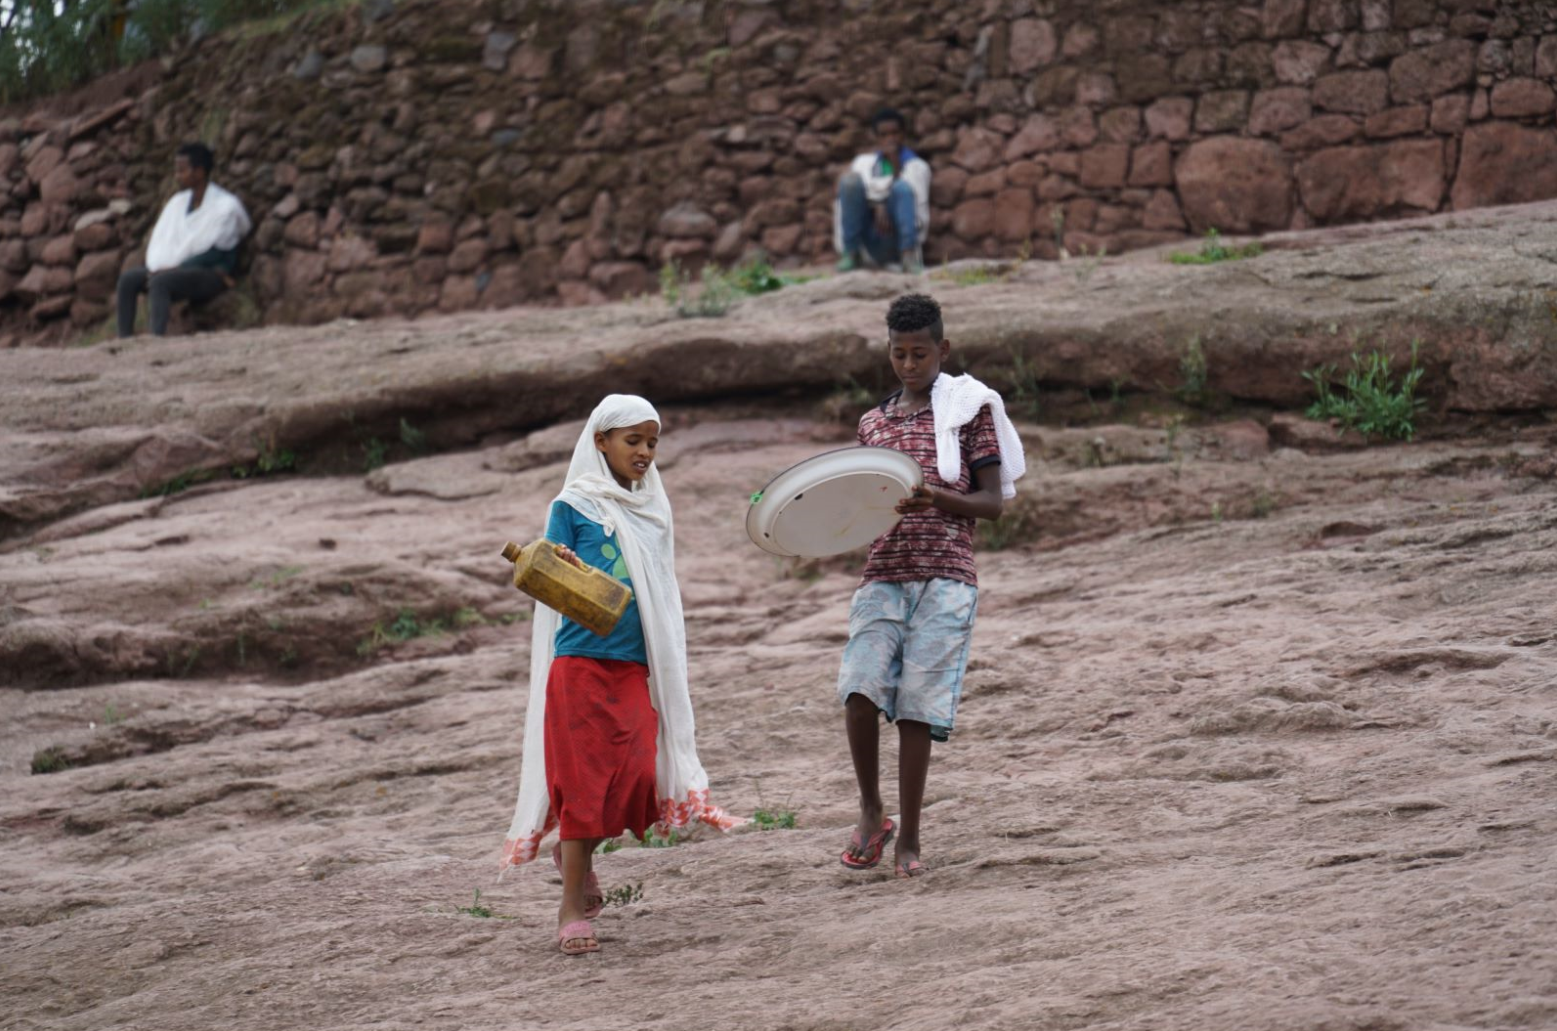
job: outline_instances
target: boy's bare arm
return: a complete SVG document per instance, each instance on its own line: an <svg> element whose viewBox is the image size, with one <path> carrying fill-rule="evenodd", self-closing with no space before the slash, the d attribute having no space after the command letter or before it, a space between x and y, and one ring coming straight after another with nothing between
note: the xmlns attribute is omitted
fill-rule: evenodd
<svg viewBox="0 0 1557 1031"><path fill-rule="evenodd" d="M998 464L990 464L976 470L974 476L977 490L966 495L922 485L914 493L896 506L899 513L906 514L933 507L952 514L971 518L994 520L1000 517L1003 505L1000 481L1000 468Z"/></svg>

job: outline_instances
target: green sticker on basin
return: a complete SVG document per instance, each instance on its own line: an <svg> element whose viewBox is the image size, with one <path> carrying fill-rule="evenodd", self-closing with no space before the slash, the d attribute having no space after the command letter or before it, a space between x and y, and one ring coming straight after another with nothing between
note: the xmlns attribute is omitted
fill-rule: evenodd
<svg viewBox="0 0 1557 1031"><path fill-rule="evenodd" d="M759 491L751 495L750 502L754 505L760 502L764 496L764 492L759 490Z"/></svg>

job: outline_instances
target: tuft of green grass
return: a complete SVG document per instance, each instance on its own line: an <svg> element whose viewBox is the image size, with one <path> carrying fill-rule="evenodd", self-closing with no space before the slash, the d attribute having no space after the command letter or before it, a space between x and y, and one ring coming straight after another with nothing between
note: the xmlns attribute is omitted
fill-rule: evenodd
<svg viewBox="0 0 1557 1031"><path fill-rule="evenodd" d="M371 655L379 649L389 644L400 643L421 637L440 635L447 631L447 621L442 618L423 619L410 609L402 609L387 625L382 621L375 623L367 635L358 642L356 650L359 656L364 657Z"/></svg>
<svg viewBox="0 0 1557 1031"><path fill-rule="evenodd" d="M1175 392L1181 400L1190 405L1200 405L1208 399L1208 362L1199 337L1196 335L1191 337L1180 358L1179 366L1181 381Z"/></svg>
<svg viewBox="0 0 1557 1031"><path fill-rule="evenodd" d="M382 467L386 464L388 446L383 441L376 437L370 437L361 444L364 456L363 472L370 473Z"/></svg>
<svg viewBox="0 0 1557 1031"><path fill-rule="evenodd" d="M977 543L982 550L999 551L1035 541L1040 535L1042 527L1035 507L1020 497L1007 503L999 520L979 520L976 525Z"/></svg>
<svg viewBox="0 0 1557 1031"><path fill-rule="evenodd" d="M48 774L71 768L72 764L61 748L57 746L49 746L34 753L31 762L31 774L36 775Z"/></svg>
<svg viewBox="0 0 1557 1031"><path fill-rule="evenodd" d="M690 276L676 261L670 261L660 269L661 296L680 318L716 318L725 316L741 297L741 292L730 275L711 263L703 266L698 284L694 286Z"/></svg>
<svg viewBox="0 0 1557 1031"><path fill-rule="evenodd" d="M123 715L114 704L110 702L105 705L102 721L104 725L112 726L122 722L124 718Z"/></svg>
<svg viewBox="0 0 1557 1031"><path fill-rule="evenodd" d="M618 851L624 847L621 838L614 838L603 841L595 850L595 855L603 855Z"/></svg>
<svg viewBox="0 0 1557 1031"><path fill-rule="evenodd" d="M426 433L410 424L406 418L401 417L399 421L399 435L402 444L415 455L421 455L427 452Z"/></svg>
<svg viewBox="0 0 1557 1031"><path fill-rule="evenodd" d="M773 809L759 808L753 814L752 821L760 830L765 831L784 829L797 829L797 813L791 809L777 808Z"/></svg>
<svg viewBox="0 0 1557 1031"><path fill-rule="evenodd" d="M1301 374L1315 387L1316 399L1305 412L1310 419L1337 420L1343 430L1354 430L1365 436L1378 436L1387 439L1411 440L1414 435L1416 417L1426 405L1415 393L1424 371L1418 364L1419 341L1412 341L1410 367L1398 379L1392 370L1390 356L1376 349L1364 357L1354 352L1351 356L1351 367L1337 384L1337 365L1327 364Z"/></svg>
<svg viewBox="0 0 1557 1031"><path fill-rule="evenodd" d="M1264 519L1268 517L1276 510L1278 503L1276 498L1266 487L1261 487L1255 496L1251 504L1251 516L1255 519Z"/></svg>
<svg viewBox="0 0 1557 1031"><path fill-rule="evenodd" d="M1008 347L1010 366L1005 374L1002 393L1008 413L1037 420L1041 412L1041 391L1037 367L1017 344L1013 344Z"/></svg>
<svg viewBox="0 0 1557 1031"><path fill-rule="evenodd" d="M456 629L464 629L474 626L486 626L489 622L482 613L472 607L462 607L453 614L452 622Z"/></svg>
<svg viewBox="0 0 1557 1031"><path fill-rule="evenodd" d="M513 919L497 913L488 906L480 901L481 891L475 888L473 901L471 905L466 907L456 907L456 913L477 918L488 919L492 918L503 919Z"/></svg>
<svg viewBox="0 0 1557 1031"><path fill-rule="evenodd" d="M641 882L634 885L626 885L604 891L602 896L605 906L625 906L643 900L644 896Z"/></svg>
<svg viewBox="0 0 1557 1031"><path fill-rule="evenodd" d="M1201 248L1195 252L1174 252L1169 254L1167 260L1175 265L1204 265L1256 257L1263 253L1263 246L1255 241L1241 247L1228 247L1222 243L1219 231L1214 227L1207 230Z"/></svg>
<svg viewBox="0 0 1557 1031"><path fill-rule="evenodd" d="M143 499L158 496L169 497L178 494L194 486L208 482L216 477L216 473L211 470L191 470L180 474L163 483L143 488L137 496Z"/></svg>

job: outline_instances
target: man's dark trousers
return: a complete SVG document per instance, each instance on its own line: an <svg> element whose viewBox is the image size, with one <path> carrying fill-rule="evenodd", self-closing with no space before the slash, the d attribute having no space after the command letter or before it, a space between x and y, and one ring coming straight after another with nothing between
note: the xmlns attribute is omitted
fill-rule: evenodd
<svg viewBox="0 0 1557 1031"><path fill-rule="evenodd" d="M149 297L149 321L152 334L161 336L166 333L171 303L180 299L200 303L217 297L227 286L221 273L205 268L178 268L163 270L151 276L144 267L126 271L120 276L117 288L117 312L118 334L122 338L133 335L139 293L146 292Z"/></svg>

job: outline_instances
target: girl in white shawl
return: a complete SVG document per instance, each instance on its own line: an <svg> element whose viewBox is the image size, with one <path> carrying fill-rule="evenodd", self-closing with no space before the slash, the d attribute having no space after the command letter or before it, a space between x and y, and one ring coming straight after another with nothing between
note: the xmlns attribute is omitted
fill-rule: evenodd
<svg viewBox="0 0 1557 1031"><path fill-rule="evenodd" d="M629 831L640 837L652 823L664 832L697 819L726 831L739 822L708 801L708 779L696 755L681 601L675 577L671 509L653 462L661 425L656 409L640 396L610 394L595 408L577 442L563 490L553 502L546 535L568 560L602 569L633 587L634 599L612 633L604 639L537 603L533 623L530 695L523 746L520 793L504 850L505 869L534 859L547 832L560 826L560 842L551 855L563 874L563 896L559 912L559 947L570 956L600 949L590 923L604 904L591 862L598 843Z"/></svg>

